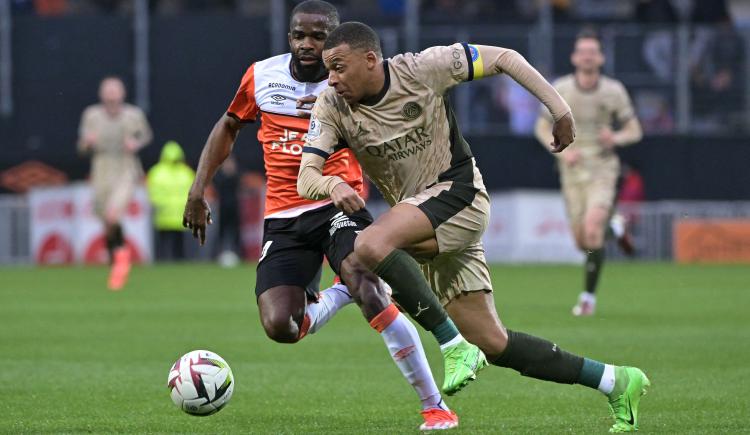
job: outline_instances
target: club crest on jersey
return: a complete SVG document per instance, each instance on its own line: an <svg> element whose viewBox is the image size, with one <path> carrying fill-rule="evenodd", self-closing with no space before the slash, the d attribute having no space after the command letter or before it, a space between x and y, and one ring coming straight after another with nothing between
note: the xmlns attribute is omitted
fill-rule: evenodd
<svg viewBox="0 0 750 435"><path fill-rule="evenodd" d="M414 102L407 102L403 107L401 112L404 117L408 120L414 120L422 114L422 109L420 105Z"/></svg>
<svg viewBox="0 0 750 435"><path fill-rule="evenodd" d="M320 122L314 114L310 116L310 119L309 128L307 136L309 139L313 139L319 137L320 133Z"/></svg>

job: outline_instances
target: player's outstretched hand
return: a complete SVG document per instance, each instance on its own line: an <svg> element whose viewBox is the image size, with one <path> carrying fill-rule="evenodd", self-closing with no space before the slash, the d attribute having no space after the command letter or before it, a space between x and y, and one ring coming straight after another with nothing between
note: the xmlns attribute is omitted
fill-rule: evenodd
<svg viewBox="0 0 750 435"><path fill-rule="evenodd" d="M558 153L562 151L574 141L576 132L575 123L571 113L570 112L554 123L553 128L553 132L554 142L550 144L552 148L552 153Z"/></svg>
<svg viewBox="0 0 750 435"><path fill-rule="evenodd" d="M213 223L210 208L206 200L202 197L188 197L183 216L183 226L192 230L193 237L199 240L200 245L204 245L206 233L206 226Z"/></svg>
<svg viewBox="0 0 750 435"><path fill-rule="evenodd" d="M310 118L312 108L314 104L317 99L317 96L312 94L300 98L296 101L297 115L304 118Z"/></svg>
<svg viewBox="0 0 750 435"><path fill-rule="evenodd" d="M357 193L353 188L346 183L340 183L333 188L330 196L334 205L348 215L350 215L359 210L365 207L365 202Z"/></svg>

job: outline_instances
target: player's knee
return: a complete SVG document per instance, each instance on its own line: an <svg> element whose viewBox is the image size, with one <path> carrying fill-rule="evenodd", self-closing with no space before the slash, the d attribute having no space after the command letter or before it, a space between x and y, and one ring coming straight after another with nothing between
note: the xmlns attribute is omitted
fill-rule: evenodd
<svg viewBox="0 0 750 435"><path fill-rule="evenodd" d="M598 228L591 228L586 231L584 235L584 241L585 249L589 250L593 250L600 249L603 244L603 236Z"/></svg>
<svg viewBox="0 0 750 435"><path fill-rule="evenodd" d="M266 334L271 340L280 343L296 343L299 339L299 329L297 325L290 316L270 315L272 316L264 316L260 319Z"/></svg>
<svg viewBox="0 0 750 435"><path fill-rule="evenodd" d="M357 237L355 242L354 251L361 262L369 268L376 266L388 253L388 248L386 245L377 235L365 230Z"/></svg>

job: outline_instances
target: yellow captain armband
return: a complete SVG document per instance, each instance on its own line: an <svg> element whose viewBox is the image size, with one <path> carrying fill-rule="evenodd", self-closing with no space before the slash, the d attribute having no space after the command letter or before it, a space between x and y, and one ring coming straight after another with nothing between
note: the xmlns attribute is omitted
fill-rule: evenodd
<svg viewBox="0 0 750 435"><path fill-rule="evenodd" d="M469 80L477 79L484 77L483 60L480 52L477 46L466 43L465 46L467 57L469 61L471 66L470 71L470 76Z"/></svg>

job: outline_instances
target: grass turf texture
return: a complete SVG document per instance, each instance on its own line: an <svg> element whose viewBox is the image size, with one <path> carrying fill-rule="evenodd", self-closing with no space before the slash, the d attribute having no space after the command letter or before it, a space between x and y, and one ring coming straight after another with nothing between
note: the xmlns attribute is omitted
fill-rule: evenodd
<svg viewBox="0 0 750 435"><path fill-rule="evenodd" d="M104 289L107 271L103 268L3 268L0 277L0 432L109 433L113 432L298 433L415 433L420 420L418 400L389 358L380 337L364 322L355 306L347 307L320 332L295 345L279 345L266 338L259 323L254 296L254 267L224 270L207 264L135 268L126 290L115 294ZM750 305L750 271L742 266L683 266L635 263L606 265L597 317L573 318L569 313L580 286L582 271L577 266L496 266L492 270L500 316L510 327L554 340L565 349L608 362L626 363L642 367L654 382L651 392L642 402L641 433L711 433L744 431L750 402L747 391L750 332L747 309ZM490 367L466 390L447 401L460 414L461 428L451 433L605 433L611 424L604 396L587 388L546 383L522 377L511 370ZM231 364L237 383L233 401L217 415L201 418L185 415L171 403L166 386L168 368L184 352L202 348L216 351ZM439 386L443 369L437 346L431 337L422 335Z"/></svg>

